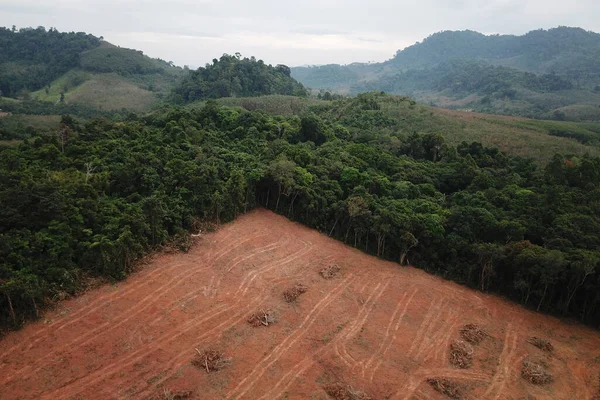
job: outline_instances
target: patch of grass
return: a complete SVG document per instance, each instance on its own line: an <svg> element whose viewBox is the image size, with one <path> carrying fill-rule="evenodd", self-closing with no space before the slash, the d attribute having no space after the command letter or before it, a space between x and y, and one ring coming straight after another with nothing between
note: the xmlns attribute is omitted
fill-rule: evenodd
<svg viewBox="0 0 600 400"><path fill-rule="evenodd" d="M495 147L509 154L525 157L529 157L540 163L544 163L550 160L556 153L582 155L588 153L592 156L600 156L600 147L590 144L584 144L572 138L550 134L550 129L557 121L545 121L529 120L522 118L506 117L440 109L434 109L435 119L431 122L445 137L447 141L454 145L458 145L463 141L469 143L474 141L482 143L485 147ZM575 124L580 128L585 127L586 131L593 132L589 127L600 124Z"/></svg>
<svg viewBox="0 0 600 400"><path fill-rule="evenodd" d="M123 108L140 112L147 111L157 104L158 99L152 92L140 88L117 74L109 73L107 74L97 74L93 75L85 82L74 90L65 94L65 102L73 104L80 104L101 110L119 110Z"/></svg>
<svg viewBox="0 0 600 400"><path fill-rule="evenodd" d="M46 87L30 94L32 98L41 101L47 101L55 103L59 101L61 94L68 95L68 93L74 90L85 82L91 78L91 74L85 71L78 69L73 69L55 80Z"/></svg>

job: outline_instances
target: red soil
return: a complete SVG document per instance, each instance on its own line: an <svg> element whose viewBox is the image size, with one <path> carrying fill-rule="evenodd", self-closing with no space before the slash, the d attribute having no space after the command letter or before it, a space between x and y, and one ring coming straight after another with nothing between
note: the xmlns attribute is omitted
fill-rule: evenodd
<svg viewBox="0 0 600 400"><path fill-rule="evenodd" d="M591 399L597 389L600 367L600 333L532 312L498 298L479 293L414 269L376 259L267 211L259 209L221 228L217 233L204 235L189 253L156 255L150 266L121 283L99 289L63 303L58 310L47 313L44 320L9 335L0 342L0 399L83 399L150 398L168 391L191 390L193 399L328 399L322 386L340 381L377 399L443 399L427 382L428 377L447 378L465 387L469 399ZM490 336L474 347L472 368L464 370L449 365L449 345L460 336L460 328L467 323L479 324ZM520 377L522 361L527 356L544 359L555 379L551 384L538 387ZM218 348L232 363L224 369L210 374L191 365L197 349ZM246 322L249 315L262 308L276 311L277 323L257 330ZM294 303L285 303L281 292L299 282L310 288ZM531 336L543 337L554 344L554 351L548 355L526 341ZM332 263L342 266L340 277L325 281L318 271Z"/></svg>

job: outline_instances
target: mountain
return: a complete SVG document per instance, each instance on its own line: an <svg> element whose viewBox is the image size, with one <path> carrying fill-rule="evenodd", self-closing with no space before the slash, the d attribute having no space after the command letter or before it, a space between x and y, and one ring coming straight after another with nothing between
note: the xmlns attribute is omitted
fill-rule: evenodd
<svg viewBox="0 0 600 400"><path fill-rule="evenodd" d="M278 65L274 67L254 58L242 58L238 52L236 55L224 55L219 59L214 59L212 63L191 72L180 82L174 90L174 100L178 103L188 103L198 100L228 97L249 97L278 94L283 95L305 96L308 94L305 88L299 82L292 78L290 68L284 65Z"/></svg>
<svg viewBox="0 0 600 400"><path fill-rule="evenodd" d="M317 67L301 67L292 69L292 75L308 87L350 94L354 94L370 90L382 90L390 93L410 95L421 101L450 108L455 108L532 117L580 120L600 120L600 62L600 34L577 28L560 27L554 29L532 31L523 36L505 35L485 35L471 31L447 31L434 34L423 41L398 52L392 59L382 63L371 64L329 65Z"/></svg>
<svg viewBox="0 0 600 400"><path fill-rule="evenodd" d="M62 103L99 110L116 110L124 108L136 111L147 111L166 97L184 74L184 70L162 60L150 58L139 51L117 47L93 35L82 33L61 33L54 29L46 30L43 26L36 29L28 28L18 30L14 29L0 28L0 95L23 100L37 100L55 103Z"/></svg>

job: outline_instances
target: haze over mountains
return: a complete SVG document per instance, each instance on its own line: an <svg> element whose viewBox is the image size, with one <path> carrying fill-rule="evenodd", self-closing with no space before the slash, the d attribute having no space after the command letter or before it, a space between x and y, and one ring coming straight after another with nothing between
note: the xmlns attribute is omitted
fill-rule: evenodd
<svg viewBox="0 0 600 400"><path fill-rule="evenodd" d="M600 120L600 34L578 28L560 27L554 29L532 31L523 36L505 35L494 35L488 36L472 31L446 31L434 34L423 41L398 52L392 59L381 63L340 65L334 64L315 67L292 67L292 75L309 88L328 90L345 94L353 94L373 90L380 90L390 93L408 95L427 103L447 107L532 117L581 120Z"/></svg>

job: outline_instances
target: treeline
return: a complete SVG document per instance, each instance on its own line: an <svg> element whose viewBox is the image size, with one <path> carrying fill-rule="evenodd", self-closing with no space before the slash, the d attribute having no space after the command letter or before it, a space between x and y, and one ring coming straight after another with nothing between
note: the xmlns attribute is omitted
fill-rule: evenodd
<svg viewBox="0 0 600 400"><path fill-rule="evenodd" d="M79 65L79 56L81 52L100 46L100 39L89 34L81 33L64 33L52 28L47 31L44 27L32 28L26 28L18 30L0 27L0 96L14 97L21 94L25 91L34 91L42 88L71 69Z"/></svg>
<svg viewBox="0 0 600 400"><path fill-rule="evenodd" d="M31 138L17 148L0 148L0 314L4 325L19 324L52 299L76 292L85 276L125 277L137 258L175 236L183 237L199 218L226 222L259 204L377 256L415 266L481 290L499 293L536 310L571 316L597 327L600 322L600 205L600 158L558 155L542 169L530 160L512 157L474 142L450 147L440 134L402 133L385 129L390 123L379 111L381 94L368 94L315 107L303 116L278 117L219 106L212 102L197 110L176 109L121 123L99 120L83 125L64 117L60 135Z"/></svg>
<svg viewBox="0 0 600 400"><path fill-rule="evenodd" d="M118 111L103 111L81 104L69 104L61 102L56 103L36 100L16 101L6 100L0 99L0 109L4 112L10 112L15 114L34 115L75 115L81 118L88 119L106 117L115 118L119 119L123 117L127 117L132 112L125 109Z"/></svg>
<svg viewBox="0 0 600 400"><path fill-rule="evenodd" d="M214 59L212 64L207 65L189 73L175 88L172 95L174 103L186 103L198 100L211 99L226 97L251 97L263 95L277 94L299 96L306 96L307 92L304 87L290 76L290 68L284 65L278 65L274 67L254 58L242 58L238 52L235 56L224 54L219 60Z"/></svg>
<svg viewBox="0 0 600 400"><path fill-rule="evenodd" d="M101 73L117 73L124 76L153 74L174 73L182 72L183 71L162 60L149 58L143 54L143 52L130 49L121 48L106 44L107 45L83 52L80 56L80 65L84 70Z"/></svg>
<svg viewBox="0 0 600 400"><path fill-rule="evenodd" d="M354 86L352 90L358 93L374 90L380 90L390 93L409 93L413 91L422 90L441 92L454 96L466 96L470 94L477 94L499 98L516 99L523 88L535 92L542 93L573 89L573 85L570 81L556 74L545 74L539 75L510 68L495 66L481 62L459 60L455 60L426 69L410 70L393 75L386 75L377 80L367 82Z"/></svg>

